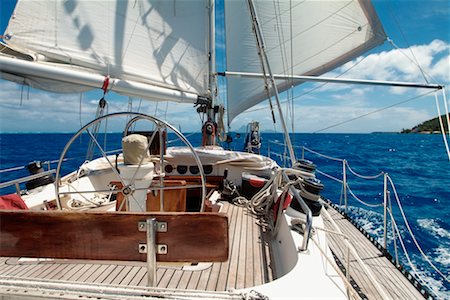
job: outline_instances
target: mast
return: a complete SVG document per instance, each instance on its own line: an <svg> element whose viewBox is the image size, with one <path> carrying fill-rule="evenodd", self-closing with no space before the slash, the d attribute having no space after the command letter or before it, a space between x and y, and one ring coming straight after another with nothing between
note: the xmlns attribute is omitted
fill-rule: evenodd
<svg viewBox="0 0 450 300"><path fill-rule="evenodd" d="M266 63L265 64L268 72L268 77L264 76L266 83L272 85L272 89L273 88L279 114L286 142L290 156L291 161L292 165L296 162L295 154L287 128L281 107L278 90L269 62L265 49L264 43L264 39L262 33L257 17L255 8L252 0L248 0L248 3L254 29L255 36L259 52L258 54L262 57L262 64Z"/></svg>
<svg viewBox="0 0 450 300"><path fill-rule="evenodd" d="M213 107L215 103L216 85L216 77L215 73L216 69L216 64L215 41L215 0L210 0L210 14L209 21L210 19L209 41L209 79L209 91L211 99L211 106ZM208 115L214 118L214 115Z"/></svg>
<svg viewBox="0 0 450 300"><path fill-rule="evenodd" d="M209 3L209 51L208 56L209 60L209 64L208 101L205 112L207 119L202 128L202 145L215 145L215 138L217 134L217 127L215 124L215 112L214 105L215 107L216 84L216 73L215 75L216 67L215 38L215 0L210 0Z"/></svg>

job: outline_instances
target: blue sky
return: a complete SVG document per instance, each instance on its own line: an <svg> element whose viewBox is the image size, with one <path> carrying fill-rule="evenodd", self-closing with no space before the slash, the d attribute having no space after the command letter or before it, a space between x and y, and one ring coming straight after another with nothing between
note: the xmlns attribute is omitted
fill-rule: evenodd
<svg viewBox="0 0 450 300"><path fill-rule="evenodd" d="M388 35L400 49L396 49L387 43L332 72L326 76L337 76L353 65L358 65L344 76L351 78L424 82L421 73L410 60L417 60L423 68L436 82L445 84L450 90L450 2L446 0L415 1L407 0L378 0L373 3ZM418 97L426 91L358 86L345 86L329 84L319 88L318 84L306 83L295 89L294 122L288 118L288 123L298 132L353 132L396 131L413 126L437 115L434 96ZM94 117L97 103L102 94L100 90L82 94L82 107L80 116L80 95L51 93L25 88L7 81L0 81L0 132L72 132ZM191 104L153 103L145 101L141 105L141 111L164 118L185 132L199 131L201 127L200 119L194 111ZM253 120L260 120L262 129L280 131L279 124L273 125L269 113L260 113L267 110L267 103L263 103L237 117L230 126L233 131ZM1 0L0 15L0 31L4 31L16 0ZM126 110L128 105L128 97L108 93L107 98L110 104L109 112ZM133 100L135 109L139 104L139 100Z"/></svg>

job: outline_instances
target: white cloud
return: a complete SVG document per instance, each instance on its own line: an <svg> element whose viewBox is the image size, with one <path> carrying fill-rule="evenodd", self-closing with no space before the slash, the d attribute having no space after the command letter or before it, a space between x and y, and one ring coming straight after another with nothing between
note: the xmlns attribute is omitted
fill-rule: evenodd
<svg viewBox="0 0 450 300"><path fill-rule="evenodd" d="M389 110L378 113L371 114L358 119L346 122L352 119L357 118L373 111L374 109L370 107L357 107L345 106L339 107L330 106L326 107L304 107L296 113L302 116L296 123L296 129L299 131L313 132L326 130L323 132L341 132L356 133L376 131L399 131L403 128L409 128L431 117L429 113L425 111L419 111L414 108L393 108Z"/></svg>
<svg viewBox="0 0 450 300"><path fill-rule="evenodd" d="M338 101L332 100L326 104L318 105L312 104L306 105L301 103L295 105L295 113L294 120L296 132L336 132L359 133L378 131L389 132L402 130L404 128L410 128L428 119L435 117L435 111L433 97L427 97L417 101L412 102L406 106L397 106L386 109L381 109L394 103L378 105L381 100L376 97L383 98L383 95L375 96L373 94L367 94L362 90L356 89L354 95L361 93L365 93L362 97L352 97L352 90L347 93L342 95L342 99ZM237 117L232 124L232 129L236 130L253 120L259 121L261 125L261 129L265 131L272 130L274 126L270 114L267 109L245 113ZM277 122L276 127L278 132L282 132L278 114L275 108L275 114ZM287 125L290 127L291 122L289 118L285 116ZM398 102L398 98L393 99Z"/></svg>
<svg viewBox="0 0 450 300"><path fill-rule="evenodd" d="M426 74L432 76L436 83L450 83L450 45L440 40L435 40L427 45L416 45L406 49L396 49L368 55L364 59L360 57L346 64L330 74L336 76L344 72L356 64L354 68L347 72L343 77L350 78L373 79L387 81L401 81L424 82L422 74L418 66L422 68Z"/></svg>

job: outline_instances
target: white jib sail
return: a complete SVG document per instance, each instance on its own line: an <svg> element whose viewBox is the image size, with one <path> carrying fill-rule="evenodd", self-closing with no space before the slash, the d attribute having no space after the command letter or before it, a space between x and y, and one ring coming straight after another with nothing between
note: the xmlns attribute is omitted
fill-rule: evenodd
<svg viewBox="0 0 450 300"><path fill-rule="evenodd" d="M205 96L208 90L208 46L209 13L207 0L147 0L125 1L117 0L83 1L72 0L62 1L37 1L23 0L18 2L14 13L5 32L7 47L29 54L36 59L31 63L40 64L53 70L53 67L71 70L75 72L86 72L90 75L108 76L120 80L124 88L130 82L134 84L155 86L160 90L165 89ZM49 78L45 75L27 74L26 69L6 70L1 67L6 79L23 78L25 82L45 89L57 91L76 91L77 87L65 81L59 83L57 78ZM86 90L86 86L80 86L79 90ZM161 93L160 98L165 98Z"/></svg>
<svg viewBox="0 0 450 300"><path fill-rule="evenodd" d="M372 6L369 1L343 1L295 0L289 1L267 0L253 0L264 39L266 51L271 69L274 74L312 75L316 76L327 72L353 59L384 41L385 33ZM227 71L236 72L262 73L262 69L248 8L247 1L225 1L226 40L227 48L226 56L227 64ZM263 79L258 79L227 77L228 122L247 109L267 99ZM291 85L290 80L277 81L277 87L280 92L287 90Z"/></svg>

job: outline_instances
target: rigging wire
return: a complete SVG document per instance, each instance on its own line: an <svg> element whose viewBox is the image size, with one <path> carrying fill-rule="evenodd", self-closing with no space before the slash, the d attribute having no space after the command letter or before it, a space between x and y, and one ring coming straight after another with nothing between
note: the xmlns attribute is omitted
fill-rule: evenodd
<svg viewBox="0 0 450 300"><path fill-rule="evenodd" d="M280 0L273 1L275 20L276 18L276 26L281 58L282 66L283 73L288 73L289 69L293 69L292 50L292 12L291 1L290 6L289 12L290 16L290 33L289 31L291 52L290 55L290 65L288 56L287 51L286 41L283 28L283 23L281 17L283 14L280 7ZM286 111L286 118L291 118L291 125L293 122L293 113L290 109L289 104L290 106L289 99L289 89L287 92ZM286 152L287 145L284 145L285 149L283 150ZM293 125L292 126L292 131L294 130ZM294 141L291 142L294 144Z"/></svg>
<svg viewBox="0 0 450 300"><path fill-rule="evenodd" d="M21 94L19 106L22 106L23 102L23 94L25 85L23 84L22 83L21 90Z"/></svg>
<svg viewBox="0 0 450 300"><path fill-rule="evenodd" d="M140 112L141 107L142 103L142 98L139 99L139 104L137 110L137 112Z"/></svg>
<svg viewBox="0 0 450 300"><path fill-rule="evenodd" d="M290 12L289 14L290 26L289 31L290 29L290 54L291 76L295 75L294 74L294 69L293 64L294 66L293 51L293 23L292 4L292 0L289 1ZM295 120L294 116L295 114L294 101L294 83L292 77L290 81L291 89L290 87L291 97L291 120L292 132L294 132L295 128L294 124ZM292 143L295 144L295 135L293 135L292 139Z"/></svg>
<svg viewBox="0 0 450 300"><path fill-rule="evenodd" d="M154 116L155 115L157 117L158 108L159 104L159 101L156 101L155 108Z"/></svg>
<svg viewBox="0 0 450 300"><path fill-rule="evenodd" d="M389 43L397 50L406 58L416 66L418 67L422 74L426 82L429 83L429 82L428 78L430 78L434 82L436 82L436 80L429 74L425 72L418 62L416 62L412 59L404 52L402 48L395 44L393 40L389 38L387 38L388 43ZM412 53L412 50L410 46L409 48L408 48ZM427 78L426 76L428 76L429 77ZM415 59L415 56L414 57Z"/></svg>
<svg viewBox="0 0 450 300"><path fill-rule="evenodd" d="M300 98L309 94L331 83L327 82L320 84L313 88L298 95L293 97L292 100L294 100ZM357 61L351 66L347 69L335 77L335 78L339 78L344 75L357 66L364 61L367 57L368 56L364 56L361 60ZM258 108L249 109L242 113L243 114L253 112L255 111L266 110L268 106L266 104L266 106ZM285 101L281 101L281 103L285 103L289 100L283 100Z"/></svg>
<svg viewBox="0 0 450 300"><path fill-rule="evenodd" d="M322 51L326 51L329 48L339 43L344 40L355 32L351 32L346 36L335 42L325 49ZM242 113L249 113L254 111L263 110L267 109L267 105L263 107L254 109L250 109ZM366 58L365 56L363 59L338 76L336 77L338 77L344 74L360 63L362 63L360 62ZM298 62L298 64L303 63L307 61L320 53L313 55L300 62ZM319 88L326 85L328 83L324 83L318 87L306 93L306 94L318 89ZM328 16L328 17L322 20L321 20L312 26L312 27L323 22L329 18L331 16ZM304 95L303 93L303 95L292 97L292 106L294 107L293 100L300 97ZM342 10L350 4L351 3L349 3L344 6L338 11L333 14L336 14ZM290 102L289 101L289 99L288 99L284 101L280 101L280 103ZM269 102L270 106L272 111L273 111L273 107L269 100ZM291 30L291 44L292 42L293 36ZM291 112L292 116L294 115L294 108ZM365 27L369 25L370 24L365 24L361 27ZM292 71L294 66L292 62L291 66L291 70L292 68ZM301 32L296 35L301 35L304 31ZM270 51L269 52L274 48L271 48L266 51ZM291 49L291 57L292 55L293 51ZM310 28L306 29L304 30L306 31ZM290 85L293 85L293 81L292 79L292 84ZM292 25L292 20L291 22L291 27ZM296 6L299 5L298 3ZM264 71L263 74L265 74Z"/></svg>
<svg viewBox="0 0 450 300"><path fill-rule="evenodd" d="M84 93L80 93L79 102L79 121L80 127L83 127L82 120L82 102L84 97Z"/></svg>
<svg viewBox="0 0 450 300"><path fill-rule="evenodd" d="M340 122L334 124L318 130L317 130L312 133L318 133L326 130L332 128L337 127L346 123L352 122L353 121L381 111L383 111L390 108L412 101L430 94L436 91L432 90L417 96L398 102L388 106L377 109L372 111L344 121Z"/></svg>
<svg viewBox="0 0 450 300"><path fill-rule="evenodd" d="M397 28L405 42L414 60L413 62L419 69L422 74L423 77L426 82L429 83L428 78L425 76L428 75L434 82L434 80L430 75L426 74L422 67L420 65L406 37L398 20L392 12L393 10L392 6L391 5L391 9L387 9L390 16L394 21L394 22L397 27ZM388 38L388 42L392 45L398 48L393 42L390 38ZM388 0L388 6L393 4L389 2ZM409 58L406 54L403 55L407 56Z"/></svg>
<svg viewBox="0 0 450 300"><path fill-rule="evenodd" d="M103 147L106 152L107 149L107 136L108 122L108 118L105 119L104 128L104 143ZM106 105L106 115L110 114L109 113L109 107L110 106Z"/></svg>
<svg viewBox="0 0 450 300"><path fill-rule="evenodd" d="M164 119L167 120L168 103L170 102L166 101L165 109L164 114Z"/></svg>

